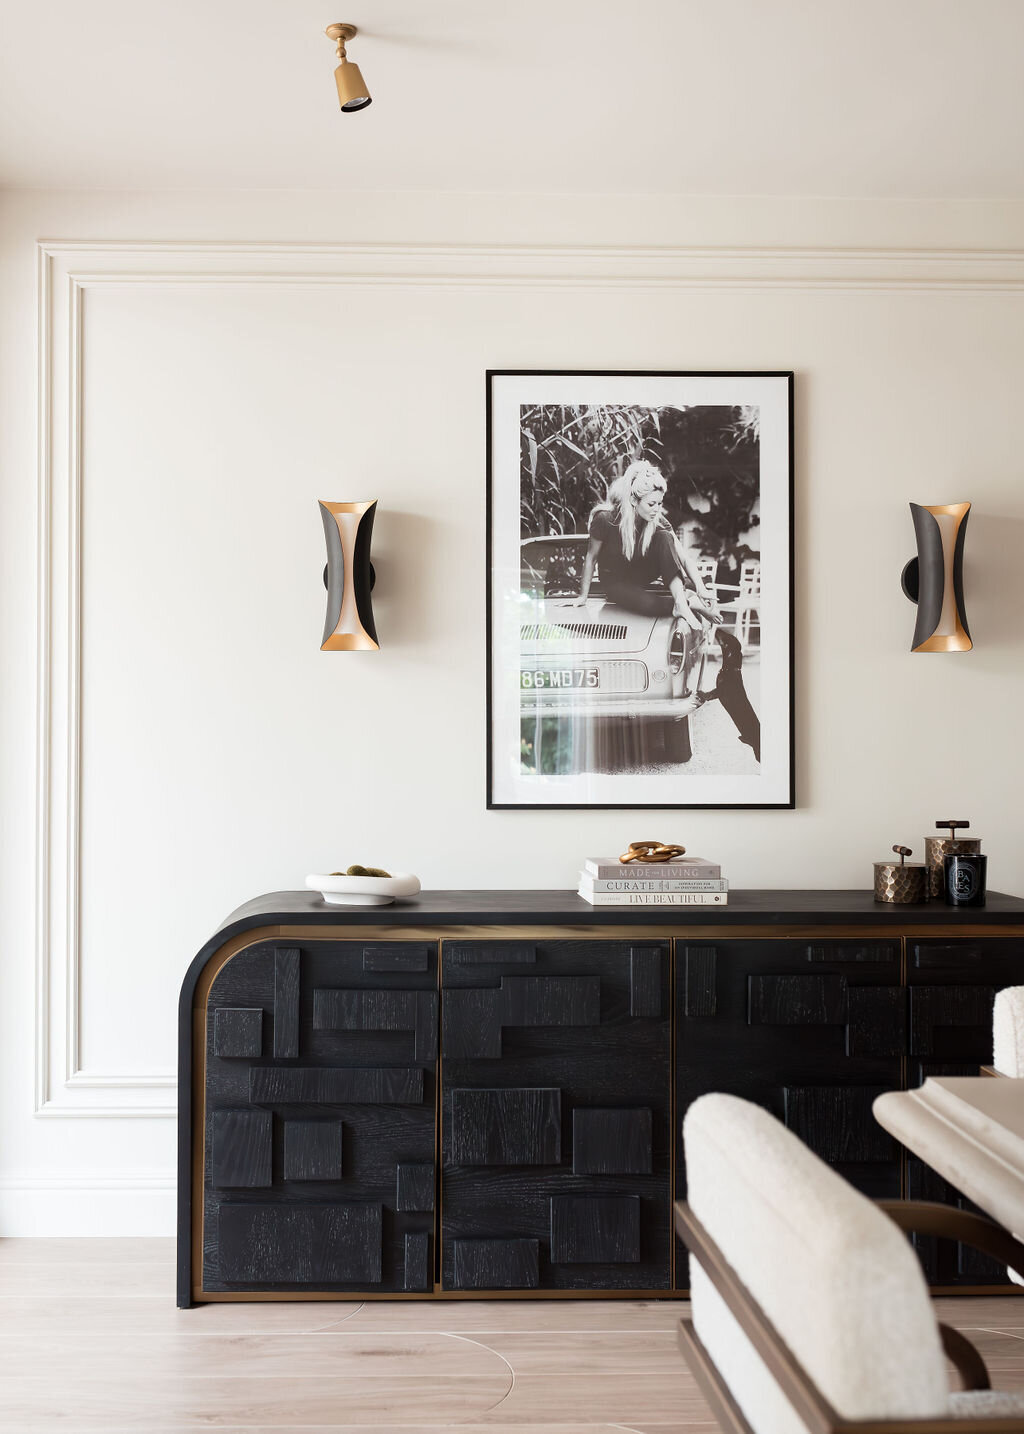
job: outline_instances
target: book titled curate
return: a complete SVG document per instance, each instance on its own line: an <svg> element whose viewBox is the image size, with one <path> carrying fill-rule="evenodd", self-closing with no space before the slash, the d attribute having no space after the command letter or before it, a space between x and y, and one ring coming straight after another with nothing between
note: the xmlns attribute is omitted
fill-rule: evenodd
<svg viewBox="0 0 1024 1434"><path fill-rule="evenodd" d="M723 892L728 890L728 881L724 879L654 879L643 876L632 877L624 875L620 878L601 880L581 871L580 876L580 889L599 894L616 893L705 892Z"/></svg>
<svg viewBox="0 0 1024 1434"><path fill-rule="evenodd" d="M690 906L725 905L728 901L728 892L695 892L675 893L671 892L651 893L592 893L581 886L578 893L582 899L591 904L605 906L617 905L626 906Z"/></svg>
<svg viewBox="0 0 1024 1434"><path fill-rule="evenodd" d="M682 861L671 863L622 863L614 858L593 858L584 860L584 868L587 876L603 880L626 877L642 879L721 879L721 866L698 857L688 858Z"/></svg>

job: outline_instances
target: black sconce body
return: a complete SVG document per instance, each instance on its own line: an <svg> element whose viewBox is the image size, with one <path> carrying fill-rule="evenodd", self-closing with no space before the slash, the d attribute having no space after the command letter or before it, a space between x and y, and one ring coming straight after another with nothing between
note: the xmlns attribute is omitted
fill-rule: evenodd
<svg viewBox="0 0 1024 1434"><path fill-rule="evenodd" d="M919 555L906 564L902 577L903 592L919 606L912 646L914 652L967 651L973 647L965 613L963 587L963 551L970 503L928 506L910 503Z"/></svg>
<svg viewBox="0 0 1024 1434"><path fill-rule="evenodd" d="M370 547L376 500L358 503L331 503L320 500L319 504L326 540L328 560L324 578L327 591L327 610L321 650L379 650L371 603L374 573L370 558Z"/></svg>

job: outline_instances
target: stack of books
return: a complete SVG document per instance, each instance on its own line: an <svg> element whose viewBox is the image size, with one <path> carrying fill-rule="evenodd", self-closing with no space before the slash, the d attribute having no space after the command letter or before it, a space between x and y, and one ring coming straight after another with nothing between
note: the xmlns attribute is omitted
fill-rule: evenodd
<svg viewBox="0 0 1024 1434"><path fill-rule="evenodd" d="M726 905L728 900L728 882L722 878L720 865L699 857L685 856L673 862L657 863L622 863L614 858L588 858L580 875L579 896L593 905L655 906L685 906Z"/></svg>

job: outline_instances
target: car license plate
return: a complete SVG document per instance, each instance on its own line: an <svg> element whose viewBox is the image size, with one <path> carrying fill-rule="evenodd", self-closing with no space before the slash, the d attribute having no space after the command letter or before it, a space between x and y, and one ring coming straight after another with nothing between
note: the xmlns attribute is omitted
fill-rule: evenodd
<svg viewBox="0 0 1024 1434"><path fill-rule="evenodd" d="M523 669L520 676L520 685L522 690L555 689L597 689L600 685L599 669L595 667L535 670Z"/></svg>

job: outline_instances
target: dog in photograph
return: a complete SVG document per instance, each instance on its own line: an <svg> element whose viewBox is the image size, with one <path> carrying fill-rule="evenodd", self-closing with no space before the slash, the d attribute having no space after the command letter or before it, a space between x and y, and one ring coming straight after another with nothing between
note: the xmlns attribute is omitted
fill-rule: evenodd
<svg viewBox="0 0 1024 1434"><path fill-rule="evenodd" d="M739 740L752 748L756 760L760 763L760 722L746 692L742 676L742 653L741 644L734 634L719 626L715 635L722 650L722 662L715 687L699 695L699 706L714 700L719 700L737 728Z"/></svg>

